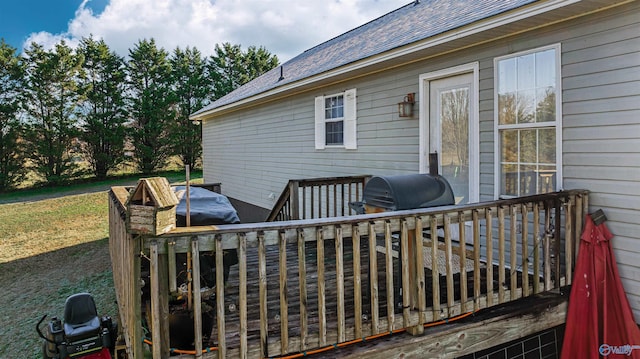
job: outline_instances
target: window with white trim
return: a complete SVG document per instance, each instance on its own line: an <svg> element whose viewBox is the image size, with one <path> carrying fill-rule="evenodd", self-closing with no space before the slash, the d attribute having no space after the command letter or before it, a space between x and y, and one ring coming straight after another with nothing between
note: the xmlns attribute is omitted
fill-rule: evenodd
<svg viewBox="0 0 640 359"><path fill-rule="evenodd" d="M554 45L494 59L496 82L495 90L496 136L496 193L498 197L512 197L551 192L561 188L561 102L560 45Z"/></svg>
<svg viewBox="0 0 640 359"><path fill-rule="evenodd" d="M328 147L333 147L349 149L357 149L356 122L356 89L351 89L341 93L324 96L319 96L315 98L315 149L324 149Z"/></svg>

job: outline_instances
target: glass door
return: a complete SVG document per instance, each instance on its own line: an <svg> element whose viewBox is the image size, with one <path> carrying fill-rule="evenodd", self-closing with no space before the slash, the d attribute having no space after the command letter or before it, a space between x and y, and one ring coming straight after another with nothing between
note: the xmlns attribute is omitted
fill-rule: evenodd
<svg viewBox="0 0 640 359"><path fill-rule="evenodd" d="M475 104L473 84L473 74L469 73L430 81L429 102L429 153L437 152L439 160L439 173L446 178L452 187L457 204L475 202L477 198L470 173L470 152L472 135L470 129L473 108Z"/></svg>

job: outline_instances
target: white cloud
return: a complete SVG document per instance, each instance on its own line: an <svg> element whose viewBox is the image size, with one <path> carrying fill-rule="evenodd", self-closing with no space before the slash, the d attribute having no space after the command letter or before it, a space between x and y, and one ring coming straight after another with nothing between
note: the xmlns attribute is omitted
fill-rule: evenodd
<svg viewBox="0 0 640 359"><path fill-rule="evenodd" d="M195 46L206 55L212 54L215 44L226 42L241 44L244 49L250 45L263 46L283 62L309 48L406 4L410 0L335 0L327 1L239 0L111 0L100 14L94 14L88 5L88 0L84 0L69 23L67 32L60 34L41 32L32 34L25 43L34 41L49 47L63 39L72 45L77 43L80 38L92 35L96 38L103 38L111 48L122 55L126 55L139 39L154 38L159 45L170 51L177 47Z"/></svg>

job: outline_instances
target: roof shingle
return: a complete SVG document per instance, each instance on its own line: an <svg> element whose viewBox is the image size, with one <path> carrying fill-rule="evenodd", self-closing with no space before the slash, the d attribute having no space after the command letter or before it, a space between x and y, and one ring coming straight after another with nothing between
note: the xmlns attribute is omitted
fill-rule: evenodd
<svg viewBox="0 0 640 359"><path fill-rule="evenodd" d="M411 3L307 50L283 64L284 79L280 80L280 67L271 70L196 112L194 115L212 110L282 86L314 76L418 41L427 39L440 34L517 8L538 1L534 0L424 0Z"/></svg>

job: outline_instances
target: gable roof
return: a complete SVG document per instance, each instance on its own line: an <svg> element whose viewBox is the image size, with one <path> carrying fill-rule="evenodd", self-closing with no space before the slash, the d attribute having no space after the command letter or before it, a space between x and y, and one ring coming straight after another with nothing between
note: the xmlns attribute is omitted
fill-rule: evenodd
<svg viewBox="0 0 640 359"><path fill-rule="evenodd" d="M173 207L178 205L179 201L174 192L171 188L168 181L165 177L153 177L149 178L143 178L139 180L135 188L131 191L125 204L127 207L132 204L154 207L158 209L163 209Z"/></svg>
<svg viewBox="0 0 640 359"><path fill-rule="evenodd" d="M280 66L269 71L205 107L193 114L191 118L198 118L209 112L265 92L306 79L340 67L450 31L535 2L540 0L418 0L307 50Z"/></svg>

